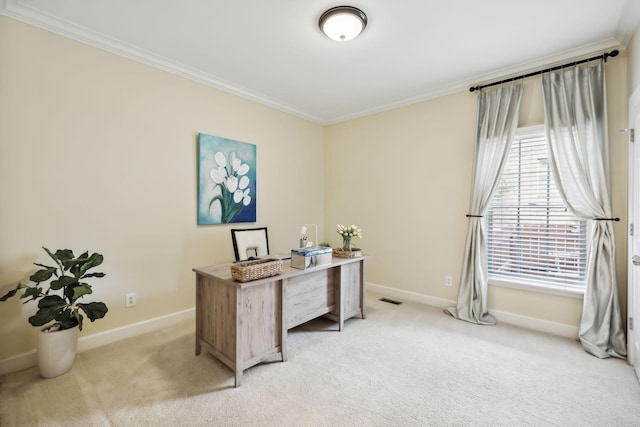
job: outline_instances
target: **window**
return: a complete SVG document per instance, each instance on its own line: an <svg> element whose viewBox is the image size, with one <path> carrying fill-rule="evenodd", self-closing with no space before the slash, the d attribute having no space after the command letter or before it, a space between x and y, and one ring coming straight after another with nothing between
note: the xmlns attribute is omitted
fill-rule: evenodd
<svg viewBox="0 0 640 427"><path fill-rule="evenodd" d="M586 272L586 240L587 226L585 221L580 221L568 212L556 188L549 164L544 127L519 129L513 141L503 175L485 216L488 228L488 256L489 278L493 280L578 292L583 292Z"/></svg>

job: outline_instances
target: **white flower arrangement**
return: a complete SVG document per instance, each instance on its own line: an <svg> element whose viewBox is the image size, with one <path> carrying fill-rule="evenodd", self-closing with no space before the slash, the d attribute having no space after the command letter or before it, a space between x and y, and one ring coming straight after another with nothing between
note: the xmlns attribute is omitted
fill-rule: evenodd
<svg viewBox="0 0 640 427"><path fill-rule="evenodd" d="M347 227L339 224L337 226L337 233L344 237L353 237L362 238L362 231L358 226L353 224Z"/></svg>
<svg viewBox="0 0 640 427"><path fill-rule="evenodd" d="M349 226L345 226L338 224L337 227L337 233L341 235L343 239L343 250L348 251L352 251L351 240L353 238L362 238L362 231L357 225L353 224Z"/></svg>

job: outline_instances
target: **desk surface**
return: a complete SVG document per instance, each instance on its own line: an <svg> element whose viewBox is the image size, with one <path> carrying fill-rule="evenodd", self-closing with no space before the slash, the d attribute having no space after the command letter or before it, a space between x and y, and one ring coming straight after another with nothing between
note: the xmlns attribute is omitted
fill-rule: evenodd
<svg viewBox="0 0 640 427"><path fill-rule="evenodd" d="M210 266L196 268L192 268L194 272L210 278L220 279L231 282L236 288L245 288L258 285L280 279L290 278L302 275L312 271L317 271L368 259L370 256L365 256L354 258L341 258L333 257L331 263L302 270L291 267L291 260L283 260L283 272L278 275L255 280L247 282L240 282L232 279L231 270L232 263L228 263Z"/></svg>

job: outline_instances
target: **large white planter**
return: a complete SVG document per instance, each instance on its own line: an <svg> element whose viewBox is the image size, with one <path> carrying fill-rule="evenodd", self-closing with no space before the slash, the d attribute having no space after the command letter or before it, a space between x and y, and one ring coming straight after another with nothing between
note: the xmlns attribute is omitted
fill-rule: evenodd
<svg viewBox="0 0 640 427"><path fill-rule="evenodd" d="M38 367L43 378L51 378L59 376L69 371L73 365L76 353L79 331L79 326L69 329L60 330L53 332L47 332L40 330L38 334L37 349Z"/></svg>

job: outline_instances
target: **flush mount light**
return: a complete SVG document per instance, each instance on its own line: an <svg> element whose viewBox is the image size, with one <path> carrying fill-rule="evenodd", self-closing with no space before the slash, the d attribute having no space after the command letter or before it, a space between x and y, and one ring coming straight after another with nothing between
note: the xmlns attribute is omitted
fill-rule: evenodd
<svg viewBox="0 0 640 427"><path fill-rule="evenodd" d="M337 41L342 42L350 40L358 36L365 28L367 24L367 17L363 11L357 8L350 6L338 6L325 11L321 16L319 20L319 26L322 32L330 38Z"/></svg>

